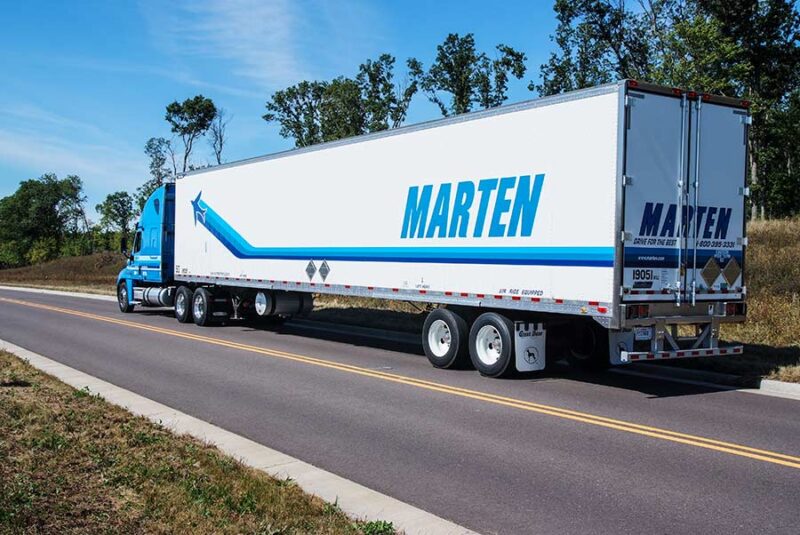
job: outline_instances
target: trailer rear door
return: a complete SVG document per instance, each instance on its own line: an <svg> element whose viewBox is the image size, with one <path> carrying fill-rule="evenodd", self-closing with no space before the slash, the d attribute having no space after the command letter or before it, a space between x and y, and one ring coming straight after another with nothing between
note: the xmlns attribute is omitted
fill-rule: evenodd
<svg viewBox="0 0 800 535"><path fill-rule="evenodd" d="M689 180L687 186L687 203L690 222L686 243L685 298L692 302L699 300L741 299L744 293L742 276L744 260L745 177L749 115L746 109L719 104L699 98L692 103L691 112Z"/></svg>
<svg viewBox="0 0 800 535"><path fill-rule="evenodd" d="M688 108L685 97L650 93L628 89L625 106L626 138L624 181L623 274L623 300L675 300L682 282L681 265L685 244L680 233L680 217L685 196L682 191L686 173L687 150Z"/></svg>
<svg viewBox="0 0 800 535"><path fill-rule="evenodd" d="M714 102L712 97L687 98L686 94L663 94L629 89L626 100L626 151L624 177L623 300L693 302L700 300L734 300L743 298L745 167L749 114L745 108Z"/></svg>

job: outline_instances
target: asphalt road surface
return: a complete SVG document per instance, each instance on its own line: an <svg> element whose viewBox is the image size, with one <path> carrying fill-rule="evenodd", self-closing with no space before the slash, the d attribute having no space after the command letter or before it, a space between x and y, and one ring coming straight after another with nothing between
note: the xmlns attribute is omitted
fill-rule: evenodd
<svg viewBox="0 0 800 535"><path fill-rule="evenodd" d="M119 313L115 303L78 298L0 290L0 338L145 396L475 530L488 533L800 533L800 405L798 401L608 373L590 375L566 372L513 380L482 379L473 371L434 370L418 349L398 347L350 333L331 339L330 332L303 325L269 329L238 324L205 328L180 324L165 312Z"/></svg>

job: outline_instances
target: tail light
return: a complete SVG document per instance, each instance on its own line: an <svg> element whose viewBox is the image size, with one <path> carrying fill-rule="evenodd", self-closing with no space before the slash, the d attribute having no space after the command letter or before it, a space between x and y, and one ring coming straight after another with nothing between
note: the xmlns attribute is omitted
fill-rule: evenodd
<svg viewBox="0 0 800 535"><path fill-rule="evenodd" d="M628 305L626 309L626 319L638 319L645 318L649 317L649 305Z"/></svg>
<svg viewBox="0 0 800 535"><path fill-rule="evenodd" d="M741 302L737 303L726 303L725 310L725 316L738 316L746 314L746 303Z"/></svg>

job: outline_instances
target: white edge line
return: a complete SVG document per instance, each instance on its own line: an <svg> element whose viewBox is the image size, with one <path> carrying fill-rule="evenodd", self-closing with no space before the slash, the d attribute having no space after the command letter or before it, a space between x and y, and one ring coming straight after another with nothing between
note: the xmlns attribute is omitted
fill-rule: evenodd
<svg viewBox="0 0 800 535"><path fill-rule="evenodd" d="M397 531L409 534L471 534L475 532L415 507L238 435L60 363L1 339L0 348L14 354L30 363L34 367L77 389L88 388L91 393L98 394L107 401L164 427L178 434L186 434L217 447L226 454L238 459L245 465L265 472L278 479L291 478L301 489L330 503L336 503L351 518L366 520L384 520L392 523Z"/></svg>
<svg viewBox="0 0 800 535"><path fill-rule="evenodd" d="M714 388L721 390L729 390L738 392L797 400L800 400L800 383L792 383L781 381L762 379L759 388L741 388L685 378L680 378L625 369L624 367L616 367L609 371L625 375L638 376L654 379ZM65 296L116 302L116 297L105 295L27 287L0 285L0 290L5 290ZM396 340L389 338L392 342Z"/></svg>
<svg viewBox="0 0 800 535"><path fill-rule="evenodd" d="M76 292L39 288L16 286L0 285L0 290L7 290L34 293L56 295L71 297L79 297L81 298L116 302L116 297L109 295L96 294L80 292Z"/></svg>

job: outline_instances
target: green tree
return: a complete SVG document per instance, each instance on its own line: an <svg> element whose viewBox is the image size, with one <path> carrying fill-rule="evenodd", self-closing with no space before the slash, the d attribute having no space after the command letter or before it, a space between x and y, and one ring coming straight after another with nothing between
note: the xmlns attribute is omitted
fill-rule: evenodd
<svg viewBox="0 0 800 535"><path fill-rule="evenodd" d="M130 224L135 216L133 197L125 191L119 191L108 195L103 202L97 205L95 209L101 216L100 225L104 228L109 230L118 231L124 236L128 235L130 228Z"/></svg>
<svg viewBox="0 0 800 535"><path fill-rule="evenodd" d="M394 80L394 65L396 60L391 54L382 54L377 60L368 60L360 65L356 81L360 89L363 102L363 112L366 125L366 131L373 132L394 128L401 125L405 120L410 102L419 89L419 82L423 73L421 63L414 58L409 58L406 63L408 71L404 82L398 84Z"/></svg>
<svg viewBox="0 0 800 535"><path fill-rule="evenodd" d="M438 106L443 116L465 113L471 111L476 104L483 109L499 106L507 99L507 87L509 74L520 80L525 74L525 54L505 45L496 45L497 55L495 59L491 59L487 54L476 50L473 34L469 33L462 37L457 34L449 34L443 43L437 46L436 58L428 71L421 75L421 87L427 95L430 101Z"/></svg>
<svg viewBox="0 0 800 535"><path fill-rule="evenodd" d="M412 58L407 61L408 73L404 83L395 83L394 78L395 57L384 53L376 60L369 60L360 66L356 78L339 77L329 81L304 81L274 93L266 104L267 112L262 118L268 122L277 122L280 126L280 135L285 138L293 139L297 148L399 126L405 120L411 99L417 91L421 68L419 62Z"/></svg>
<svg viewBox="0 0 800 535"><path fill-rule="evenodd" d="M752 101L753 125L751 129L749 178L753 190L752 217L790 215L786 192L800 187L800 178L794 168L774 159L787 157L796 142L790 135L783 115L791 113L790 96L798 89L800 17L793 2L785 0L651 0L640 2L636 9L628 9L624 2L607 0L557 0L554 6L558 21L554 39L558 47L541 70L541 82L529 84L529 88L545 96L624 78L633 78L700 91L742 97Z"/></svg>
<svg viewBox="0 0 800 535"><path fill-rule="evenodd" d="M177 173L177 167L175 158L175 154L170 141L163 138L156 138L154 137L149 139L145 145L144 150L150 161L149 166L150 178L143 184L137 188L134 198L139 211L143 209L144 205L152 192L165 183L174 181Z"/></svg>
<svg viewBox="0 0 800 535"><path fill-rule="evenodd" d="M777 206L771 206L770 201L775 198L773 189L783 190L800 187L800 177L795 173L788 175L778 170L781 166L768 161L770 156L778 152L787 153L797 140L790 138L777 139L769 131L776 127L780 132L781 115L787 111L787 98L797 90L800 74L800 20L795 1L788 0L698 0L699 4L704 11L720 21L723 34L734 41L741 50L741 61L748 66L746 74L738 79L738 93L753 102L753 126L750 139L750 179L753 191L752 218L759 217L789 215Z"/></svg>
<svg viewBox="0 0 800 535"><path fill-rule="evenodd" d="M217 165L222 165L222 153L227 141L227 127L230 120L225 110L220 108L210 126L209 131L210 135L209 144L214 154Z"/></svg>
<svg viewBox="0 0 800 535"><path fill-rule="evenodd" d="M196 96L185 100L181 103L175 101L167 105L165 118L171 127L171 131L180 137L183 143L182 173L186 173L190 166L190 158L195 141L209 130L217 114L217 109L212 100L201 95Z"/></svg>
<svg viewBox="0 0 800 535"><path fill-rule="evenodd" d="M294 139L296 147L303 147L322 142L321 115L322 102L327 86L326 82L310 81L303 81L297 84L276 92L266 104L268 112L262 116L265 121L270 122L277 121L280 125L280 135L285 138Z"/></svg>
<svg viewBox="0 0 800 535"><path fill-rule="evenodd" d="M66 241L78 237L89 229L84 207L85 199L80 178L73 174L62 180L54 174L44 174L41 178L22 181L15 193L0 200L0 264L5 267L22 265L34 261L46 261L59 255Z"/></svg>

